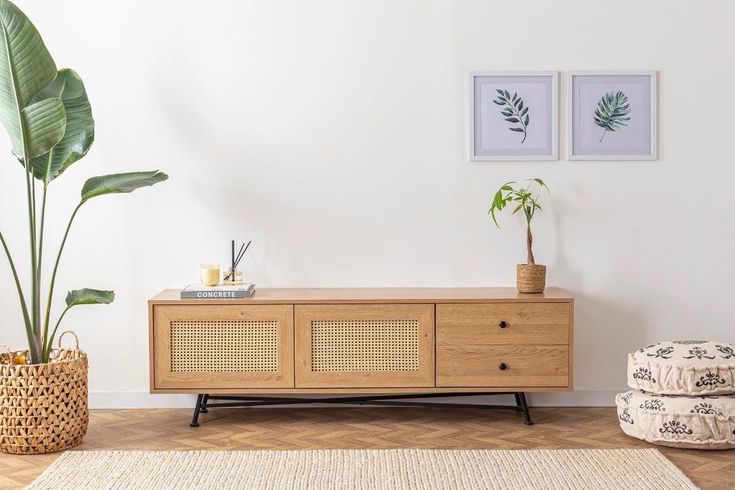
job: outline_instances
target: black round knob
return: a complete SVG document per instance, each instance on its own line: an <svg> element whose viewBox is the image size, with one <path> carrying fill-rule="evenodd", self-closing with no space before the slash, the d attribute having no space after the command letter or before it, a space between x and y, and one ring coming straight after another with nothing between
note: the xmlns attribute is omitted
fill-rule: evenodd
<svg viewBox="0 0 735 490"><path fill-rule="evenodd" d="M498 323L499 328L503 329L508 327L509 326L507 322L504 320L503 320Z"/></svg>
<svg viewBox="0 0 735 490"><path fill-rule="evenodd" d="M498 367L499 367L500 370L506 370L508 369L508 365L506 363L502 362L503 363L500 363Z"/></svg>

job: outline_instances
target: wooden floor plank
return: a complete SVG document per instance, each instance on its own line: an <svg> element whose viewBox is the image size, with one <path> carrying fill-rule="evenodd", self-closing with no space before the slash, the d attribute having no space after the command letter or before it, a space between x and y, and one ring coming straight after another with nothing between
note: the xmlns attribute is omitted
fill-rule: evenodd
<svg viewBox="0 0 735 490"><path fill-rule="evenodd" d="M215 409L201 416L201 427L194 429L187 427L191 414L189 410L92 410L89 433L79 450L220 450L356 448L554 449L565 448L646 448L655 447L624 435L617 426L617 418L613 408L544 408L532 409L535 426L522 425L520 413L474 409L362 408L271 408L267 409ZM735 487L735 451L702 451L658 448L698 485L705 489L730 489ZM38 476L59 454L35 456L0 455L0 489L22 488Z"/></svg>

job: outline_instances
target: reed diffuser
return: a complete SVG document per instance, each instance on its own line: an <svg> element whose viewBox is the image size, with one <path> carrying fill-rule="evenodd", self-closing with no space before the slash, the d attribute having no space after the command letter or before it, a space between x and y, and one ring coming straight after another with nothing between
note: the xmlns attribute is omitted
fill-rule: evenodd
<svg viewBox="0 0 735 490"><path fill-rule="evenodd" d="M224 274L223 283L226 286L239 286L243 284L243 276L242 271L237 268L239 264L252 241L250 241L246 244L243 243L239 249L237 254L235 254L235 240L232 240L231 245L231 265Z"/></svg>

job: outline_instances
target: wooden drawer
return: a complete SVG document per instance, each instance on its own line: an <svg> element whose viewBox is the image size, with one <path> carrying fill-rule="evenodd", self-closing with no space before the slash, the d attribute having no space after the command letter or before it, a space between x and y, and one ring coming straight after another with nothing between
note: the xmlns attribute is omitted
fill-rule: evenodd
<svg viewBox="0 0 735 490"><path fill-rule="evenodd" d="M545 387L567 387L569 383L569 348L565 346L499 346L468 345L464 346L437 346L437 387L513 387L516 391L522 388ZM505 364L505 369L501 369L501 364Z"/></svg>
<svg viewBox="0 0 735 490"><path fill-rule="evenodd" d="M152 312L152 385L154 389L208 389L294 388L293 349L293 307L289 305L204 305L155 305Z"/></svg>
<svg viewBox="0 0 735 490"><path fill-rule="evenodd" d="M434 305L385 304L381 305L296 305L295 353L296 359L295 383L297 388L368 388L391 387L434 387Z"/></svg>
<svg viewBox="0 0 735 490"><path fill-rule="evenodd" d="M450 345L464 346L491 345L532 345L539 344L546 345L553 344L564 345L569 343L570 324L572 307L570 303L495 303L491 304L436 304L437 324L437 346Z"/></svg>

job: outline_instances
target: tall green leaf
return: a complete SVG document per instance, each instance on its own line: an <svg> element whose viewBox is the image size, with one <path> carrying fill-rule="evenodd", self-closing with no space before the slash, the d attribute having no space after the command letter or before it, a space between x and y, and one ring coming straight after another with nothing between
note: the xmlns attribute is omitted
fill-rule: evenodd
<svg viewBox="0 0 735 490"><path fill-rule="evenodd" d="M52 149L42 155L32 158L31 165L34 177L47 183L59 176L71 165L86 155L94 140L94 130L95 126L90 105L83 82L76 72L68 68L60 69L54 81L40 92L36 98L40 99L51 98L59 98L63 104L66 115L66 129L63 137Z"/></svg>
<svg viewBox="0 0 735 490"><path fill-rule="evenodd" d="M82 201L86 201L94 197L114 193L128 193L145 186L150 186L168 179L168 175L162 172L157 170L153 171L124 173L94 177L87 180L84 185L81 193Z"/></svg>
<svg viewBox="0 0 735 490"><path fill-rule="evenodd" d="M57 98L31 103L36 94L53 81L56 76L56 66L37 30L23 12L7 0L0 0L0 72L0 120L8 133L13 146L13 153L19 158L25 158L26 147L31 157L45 153L63 137L66 121L61 101Z"/></svg>
<svg viewBox="0 0 735 490"><path fill-rule="evenodd" d="M604 129L604 131L599 141L602 142L608 130L614 132L625 126L630 119L631 110L627 96L621 91L609 92L602 96L597 105L593 117L595 124Z"/></svg>

